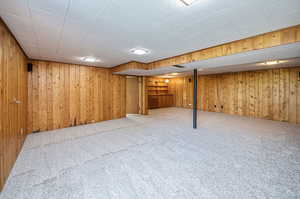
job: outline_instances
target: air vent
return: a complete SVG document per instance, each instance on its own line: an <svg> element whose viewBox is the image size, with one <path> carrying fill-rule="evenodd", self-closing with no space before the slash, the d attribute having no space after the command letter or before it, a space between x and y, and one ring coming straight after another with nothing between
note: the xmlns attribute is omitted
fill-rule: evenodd
<svg viewBox="0 0 300 199"><path fill-rule="evenodd" d="M173 65L173 67L180 68L185 68L185 66L177 65Z"/></svg>

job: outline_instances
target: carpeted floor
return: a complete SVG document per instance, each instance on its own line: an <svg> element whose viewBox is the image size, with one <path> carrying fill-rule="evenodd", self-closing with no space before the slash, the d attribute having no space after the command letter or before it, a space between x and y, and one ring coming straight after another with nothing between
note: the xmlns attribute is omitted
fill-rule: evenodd
<svg viewBox="0 0 300 199"><path fill-rule="evenodd" d="M110 121L29 135L0 197L4 199L48 199L52 198L81 199L136 199L164 199L168 198L205 199L265 198L292 199L300 198L300 126L291 124L216 113L199 112L199 127L196 131L192 129L192 111L187 109L173 108L151 110L150 116L130 116L126 118Z"/></svg>

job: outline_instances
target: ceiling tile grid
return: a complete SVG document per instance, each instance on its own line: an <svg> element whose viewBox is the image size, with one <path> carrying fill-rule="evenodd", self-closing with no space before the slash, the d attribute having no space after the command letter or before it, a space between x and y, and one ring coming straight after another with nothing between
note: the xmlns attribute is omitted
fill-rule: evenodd
<svg viewBox="0 0 300 199"><path fill-rule="evenodd" d="M106 67L110 67L131 61L149 62L205 48L275 30L295 25L300 24L300 0L253 0L249 1L231 0L224 1L214 0L199 0L190 6L184 6L177 0L132 0L128 1L112 0L31 0L1 0L0 5L0 15L11 30L29 57L35 59L44 59L82 64L81 57L94 56L102 62L89 64ZM140 47L149 49L151 53L144 56L130 54L129 49Z"/></svg>

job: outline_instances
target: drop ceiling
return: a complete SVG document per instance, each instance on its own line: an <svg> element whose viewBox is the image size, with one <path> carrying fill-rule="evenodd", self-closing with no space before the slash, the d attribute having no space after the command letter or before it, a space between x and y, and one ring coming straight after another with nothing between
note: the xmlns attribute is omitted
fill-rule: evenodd
<svg viewBox="0 0 300 199"><path fill-rule="evenodd" d="M233 0L222 1L218 0L199 0L190 6L184 6L176 0L74 0L0 0L0 15L13 33L28 56L33 59L57 61L69 63L88 64L81 61L80 57L92 56L102 61L90 64L105 67L111 67L131 61L150 62L200 49L205 48L275 30L300 24L300 0L253 0L249 1ZM149 49L151 53L144 56L130 54L130 49L137 47Z"/></svg>
<svg viewBox="0 0 300 199"><path fill-rule="evenodd" d="M117 74L129 75L146 76L151 76L166 75L166 77L170 77L170 73L179 73L177 76L191 75L193 70L196 69L201 70L198 74L211 74L232 72L245 71L259 70L283 67L291 67L300 66L300 42L296 43L269 48L241 53L228 56L223 56L219 57L190 63L181 65L185 68L177 68L173 66L169 66L163 67L153 70L128 70L116 73ZM263 63L270 60L281 60L285 63L270 65L270 66L262 64Z"/></svg>

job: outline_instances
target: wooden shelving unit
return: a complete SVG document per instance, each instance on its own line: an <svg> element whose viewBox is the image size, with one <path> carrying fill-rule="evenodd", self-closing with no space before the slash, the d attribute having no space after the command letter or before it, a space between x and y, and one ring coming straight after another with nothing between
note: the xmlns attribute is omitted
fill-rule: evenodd
<svg viewBox="0 0 300 199"><path fill-rule="evenodd" d="M173 95L169 93L169 84L164 80L166 79L153 78L149 78L147 84L148 93L149 107L151 109L156 108L169 107L173 106Z"/></svg>
<svg viewBox="0 0 300 199"><path fill-rule="evenodd" d="M164 79L150 78L149 78L147 83L148 93L150 95L167 94L169 93L169 87L168 83L166 83Z"/></svg>

